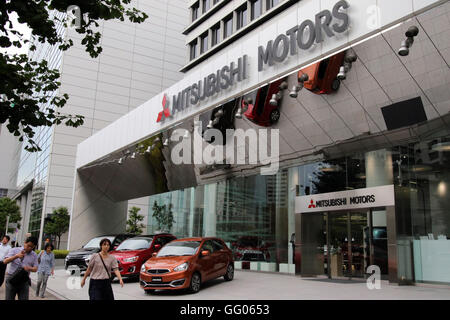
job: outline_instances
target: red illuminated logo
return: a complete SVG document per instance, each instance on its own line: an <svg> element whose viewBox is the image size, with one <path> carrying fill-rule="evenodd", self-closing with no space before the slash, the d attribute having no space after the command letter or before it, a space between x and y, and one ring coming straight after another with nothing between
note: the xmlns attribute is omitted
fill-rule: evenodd
<svg viewBox="0 0 450 320"><path fill-rule="evenodd" d="M167 98L165 94L164 95L162 102L163 110L158 114L157 123L161 121L162 121L164 115L164 118L167 118L171 116L170 110L168 104Z"/></svg>
<svg viewBox="0 0 450 320"><path fill-rule="evenodd" d="M315 205L313 200L311 198L310 206L309 204L308 208L316 208L316 205Z"/></svg>

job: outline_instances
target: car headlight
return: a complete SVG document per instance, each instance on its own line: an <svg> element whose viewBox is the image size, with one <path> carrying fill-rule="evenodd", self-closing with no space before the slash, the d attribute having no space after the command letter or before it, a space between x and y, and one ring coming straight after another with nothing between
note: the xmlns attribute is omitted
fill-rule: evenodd
<svg viewBox="0 0 450 320"><path fill-rule="evenodd" d="M123 259L123 262L134 262L138 260L138 256L136 256L132 257Z"/></svg>
<svg viewBox="0 0 450 320"><path fill-rule="evenodd" d="M142 264L141 268L141 272L145 272L146 271L145 264Z"/></svg>
<svg viewBox="0 0 450 320"><path fill-rule="evenodd" d="M92 258L92 254L90 255L85 256L85 258L84 259L87 264L88 264L91 258Z"/></svg>
<svg viewBox="0 0 450 320"><path fill-rule="evenodd" d="M179 271L183 271L187 270L188 266L189 266L187 262L184 263L174 268L173 270L178 272Z"/></svg>

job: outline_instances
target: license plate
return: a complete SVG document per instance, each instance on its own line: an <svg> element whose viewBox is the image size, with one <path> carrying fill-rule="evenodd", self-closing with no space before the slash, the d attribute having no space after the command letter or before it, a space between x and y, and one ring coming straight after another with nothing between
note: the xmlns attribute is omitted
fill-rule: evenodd
<svg viewBox="0 0 450 320"><path fill-rule="evenodd" d="M152 282L162 282L162 278L160 277L153 277L152 280Z"/></svg>

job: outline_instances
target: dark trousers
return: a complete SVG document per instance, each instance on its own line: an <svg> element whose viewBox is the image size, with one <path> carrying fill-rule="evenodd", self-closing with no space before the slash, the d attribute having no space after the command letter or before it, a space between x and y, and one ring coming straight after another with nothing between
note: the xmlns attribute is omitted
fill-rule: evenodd
<svg viewBox="0 0 450 320"><path fill-rule="evenodd" d="M29 300L29 286L30 286L28 282L26 282L22 285L18 286L14 286L8 281L11 276L7 274L6 276L5 287L6 285L5 294L5 300L15 300L16 295L18 296L18 300Z"/></svg>
<svg viewBox="0 0 450 320"><path fill-rule="evenodd" d="M6 268L8 266L4 264L3 261L0 261L0 288L3 284L5 275Z"/></svg>
<svg viewBox="0 0 450 320"><path fill-rule="evenodd" d="M114 296L112 288L110 279L90 279L89 286L89 294L90 300L114 300Z"/></svg>

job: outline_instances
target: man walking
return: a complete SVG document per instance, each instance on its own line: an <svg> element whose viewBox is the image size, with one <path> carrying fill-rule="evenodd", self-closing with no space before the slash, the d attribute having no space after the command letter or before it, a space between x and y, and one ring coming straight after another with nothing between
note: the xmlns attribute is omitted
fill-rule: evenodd
<svg viewBox="0 0 450 320"><path fill-rule="evenodd" d="M38 268L38 257L34 250L38 241L36 237L30 237L25 240L23 247L13 248L10 250L3 262L5 264L10 264L7 269L6 274L6 285L5 300L15 300L17 294L19 300L29 300L29 290L30 282L26 281L17 285L13 285L9 280L18 268L22 268L29 273L32 272L36 272Z"/></svg>
<svg viewBox="0 0 450 320"><path fill-rule="evenodd" d="M8 253L11 248L11 247L8 243L10 239L11 238L7 235L4 235L0 244L0 287L3 285L6 268L6 266L3 262L4 259Z"/></svg>

